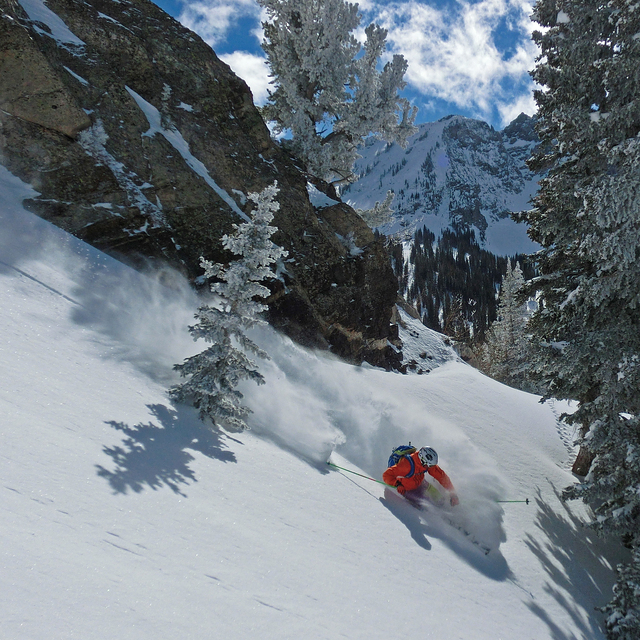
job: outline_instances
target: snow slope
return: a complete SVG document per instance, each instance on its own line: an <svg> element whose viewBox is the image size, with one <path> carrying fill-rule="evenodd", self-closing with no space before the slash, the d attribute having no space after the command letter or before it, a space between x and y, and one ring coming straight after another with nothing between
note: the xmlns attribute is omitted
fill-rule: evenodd
<svg viewBox="0 0 640 640"><path fill-rule="evenodd" d="M273 357L262 365L266 385L245 387L246 400L253 409L250 432L229 433L207 429L189 407L171 405L164 390L175 378L170 366L198 349L185 331L197 304L187 286L171 272L140 275L22 210L21 200L34 193L0 166L0 438L0 531L0 635L4 640L261 638L370 639L415 635L451 640L603 638L595 608L609 599L617 550L583 529L585 506L561 504L557 493L570 482L571 436L556 421L564 406L540 405L536 397L502 386L436 348L429 352L442 355L431 374L409 376L347 365L326 354L310 352L267 329L255 336ZM391 447L409 439L435 447L461 498L456 517L494 549L486 556L434 511L419 512L381 484L327 467L326 460L379 479ZM438 338L412 327L404 336L416 353ZM529 497L532 504L494 502Z"/></svg>

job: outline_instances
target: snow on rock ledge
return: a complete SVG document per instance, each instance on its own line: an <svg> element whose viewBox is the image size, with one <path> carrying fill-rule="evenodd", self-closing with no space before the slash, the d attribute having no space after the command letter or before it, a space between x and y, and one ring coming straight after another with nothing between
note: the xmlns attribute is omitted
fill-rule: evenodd
<svg viewBox="0 0 640 640"><path fill-rule="evenodd" d="M141 269L169 263L194 281L201 275L200 256L215 262L227 262L233 257L222 249L220 238L251 212L247 196L278 180L280 209L274 221L279 230L273 239L290 253L282 281L273 284L269 321L303 344L329 349L357 364L365 360L385 368L398 359L386 343L394 331L390 322L397 286L383 246L350 207L329 198L312 202L307 188L308 178L272 139L254 104L248 86L199 38L148 0L85 0L23 0L19 3L0 0L0 162L14 175L33 186L38 193L26 203L30 210L83 240ZM31 77L41 81L42 93L33 93L26 85ZM353 238L354 251L337 237ZM16 59L23 62L16 76Z"/></svg>

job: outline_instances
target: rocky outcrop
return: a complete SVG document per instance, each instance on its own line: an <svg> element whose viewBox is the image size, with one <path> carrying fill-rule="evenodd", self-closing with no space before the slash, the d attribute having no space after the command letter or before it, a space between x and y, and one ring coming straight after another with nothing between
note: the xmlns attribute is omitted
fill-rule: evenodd
<svg viewBox="0 0 640 640"><path fill-rule="evenodd" d="M81 130L90 126L91 122L88 116L77 104L74 98L57 76L45 57L38 49L26 31L14 20L3 20L0 24L0 109L15 117L74 138Z"/></svg>
<svg viewBox="0 0 640 640"><path fill-rule="evenodd" d="M148 0L56 0L20 2L0 0L0 162L41 194L27 203L32 211L99 248L138 267L159 262L171 264L193 280L200 276L199 257L222 262L232 258L221 249L220 238L251 210L246 195L278 180L280 209L274 221L279 230L273 239L289 251L284 278L274 284L269 313L271 322L305 344L329 348L353 362L367 361L389 367L396 355L389 343L396 335L390 322L397 286L383 245L348 205L328 202L313 206L307 177L272 139L254 104L249 90L198 36L186 29ZM315 187L335 197L326 184Z"/></svg>

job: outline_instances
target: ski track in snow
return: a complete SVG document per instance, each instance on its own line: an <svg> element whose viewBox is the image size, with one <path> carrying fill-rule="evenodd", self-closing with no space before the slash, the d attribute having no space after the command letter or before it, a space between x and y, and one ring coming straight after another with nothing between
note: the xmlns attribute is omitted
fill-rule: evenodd
<svg viewBox="0 0 640 640"><path fill-rule="evenodd" d="M193 343L186 329L198 304L188 286L172 271L139 274L21 209L21 200L38 194L0 167L0 296L0 378L1 448L0 517L2 521L0 627L5 640L86 640L232 637L382 639L420 632L431 638L547 640L603 640L597 607L609 600L618 551L582 527L589 513L582 504L562 504L558 495L573 479L565 466L570 454L556 416L568 408L498 384L456 359L433 334L409 325L406 349L432 349L438 364L428 375L403 375L347 365L328 354L308 351L266 327L255 331L255 339L273 358L259 364L267 384L241 386L252 413L250 432L230 433L203 425L192 408L170 404L165 388L177 380L171 366L204 346ZM378 482L326 467L326 460L379 479L392 446L408 441L435 447L462 500L450 516L493 549L486 556L436 510L418 511ZM495 502L530 497L531 505Z"/></svg>
<svg viewBox="0 0 640 640"><path fill-rule="evenodd" d="M568 453L566 461L561 466L567 469L571 469L576 456L578 452L578 448L575 443L578 435L575 425L570 425L561 420L561 416L564 412L570 414L577 409L577 403L561 403L562 410L558 409L556 401L552 399L547 402L556 419L556 428L560 439L566 448Z"/></svg>

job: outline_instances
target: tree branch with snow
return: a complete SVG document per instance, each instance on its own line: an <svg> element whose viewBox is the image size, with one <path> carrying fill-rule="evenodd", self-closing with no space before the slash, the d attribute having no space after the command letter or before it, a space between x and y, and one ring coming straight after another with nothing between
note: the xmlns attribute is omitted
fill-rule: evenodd
<svg viewBox="0 0 640 640"><path fill-rule="evenodd" d="M362 46L352 33L360 24L358 5L339 0L257 0L267 13L268 19L263 24L265 39L263 43L275 88L263 110L265 117L275 123L276 132L291 135L283 141L306 165L309 171L320 178L338 184L354 180L352 169L357 156L357 148L368 135L375 134L387 141L405 146L409 136L416 131L414 122L417 110L397 94L406 84L403 78L408 64L402 55L396 55L379 70L380 60L386 48L387 30L372 23L365 30L366 40Z"/></svg>

